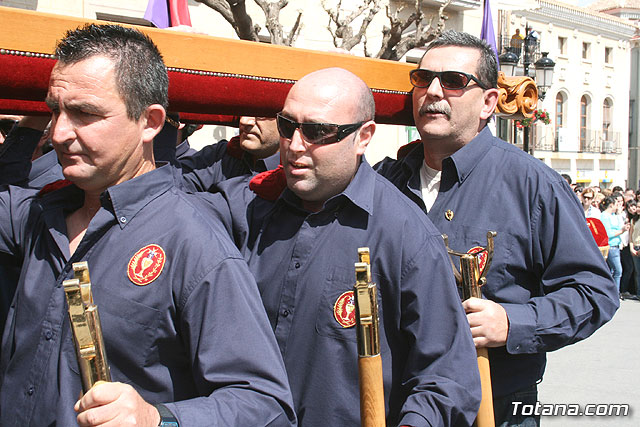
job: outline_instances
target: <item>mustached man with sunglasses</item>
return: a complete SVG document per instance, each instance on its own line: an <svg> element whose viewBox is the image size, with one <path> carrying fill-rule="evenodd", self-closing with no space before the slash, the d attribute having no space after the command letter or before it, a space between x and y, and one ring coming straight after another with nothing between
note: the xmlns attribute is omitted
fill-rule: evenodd
<svg viewBox="0 0 640 427"><path fill-rule="evenodd" d="M381 329L380 334L387 426L469 426L474 419L480 400L480 384L472 338L458 298L450 265L440 234L422 212L385 179L375 172L362 156L376 129L374 100L370 90L360 78L343 69L332 68L317 71L305 76L293 86L277 119L280 136L281 168L252 178L237 178L217 184L230 204L242 250L257 281L261 296L285 362L299 424L303 426L360 426L358 360L353 293L358 247L370 247L373 278L379 288Z"/></svg>
<svg viewBox="0 0 640 427"><path fill-rule="evenodd" d="M581 208L574 194L560 175L526 153L494 136L486 125L494 112L498 100L496 58L488 44L468 34L448 30L428 46L418 68L409 74L413 89L414 119L422 140L400 150L398 160L386 159L376 165L377 171L389 179L425 212L441 232L448 235L451 250L464 253L477 246L487 246L487 231L496 231L495 252L483 291L483 299L472 298L464 304L476 347L489 347L496 425L516 425L540 421L515 414L512 402L534 403L537 399L537 383L542 379L547 353L586 338L612 317L619 305L616 290L607 267L586 225Z"/></svg>

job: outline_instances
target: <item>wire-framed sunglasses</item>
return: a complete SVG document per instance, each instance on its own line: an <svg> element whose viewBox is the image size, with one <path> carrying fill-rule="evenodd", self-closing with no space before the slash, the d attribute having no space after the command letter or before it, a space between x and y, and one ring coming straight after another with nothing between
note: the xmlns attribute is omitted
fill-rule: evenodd
<svg viewBox="0 0 640 427"><path fill-rule="evenodd" d="M315 123L311 122L305 123L300 123L283 116L281 113L277 113L277 125L280 136L286 139L291 139L295 132L295 130L299 128L305 141L312 144L332 144L340 141L360 128L366 122L361 122L341 125L328 123Z"/></svg>
<svg viewBox="0 0 640 427"><path fill-rule="evenodd" d="M410 81L413 86L419 88L428 88L431 84L433 79L437 77L443 89L456 90L463 89L472 81L476 82L482 89L487 90L488 88L478 78L473 75L458 71L444 71L438 72L426 69L415 69L410 72Z"/></svg>

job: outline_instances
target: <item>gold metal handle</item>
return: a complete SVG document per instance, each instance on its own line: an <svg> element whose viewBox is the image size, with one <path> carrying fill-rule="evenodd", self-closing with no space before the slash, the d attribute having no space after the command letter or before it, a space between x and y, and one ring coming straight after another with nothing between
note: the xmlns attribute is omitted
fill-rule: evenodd
<svg viewBox="0 0 640 427"><path fill-rule="evenodd" d="M85 393L99 381L111 382L111 377L107 360L100 320L97 307L93 302L88 266L86 262L73 264L75 278L63 281L63 285L66 299L68 304L68 311L83 387Z"/></svg>

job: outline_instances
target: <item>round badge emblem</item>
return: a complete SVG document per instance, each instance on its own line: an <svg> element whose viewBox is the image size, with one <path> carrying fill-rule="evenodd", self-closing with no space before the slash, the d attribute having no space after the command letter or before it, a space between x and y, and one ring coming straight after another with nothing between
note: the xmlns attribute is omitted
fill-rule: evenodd
<svg viewBox="0 0 640 427"><path fill-rule="evenodd" d="M135 253L129 262L127 272L129 279L135 284L139 286L144 286L154 281L161 273L166 259L164 250L159 246L155 244L151 244L142 248Z"/></svg>
<svg viewBox="0 0 640 427"><path fill-rule="evenodd" d="M484 247L476 246L469 249L467 253L473 255L477 255L478 261L478 266L480 274L482 274L486 265L487 258L488 254Z"/></svg>
<svg viewBox="0 0 640 427"><path fill-rule="evenodd" d="M343 328L347 328L355 326L356 322L355 315L356 315L355 311L354 292L352 291L348 291L340 295L336 301L334 305L334 316L336 320Z"/></svg>

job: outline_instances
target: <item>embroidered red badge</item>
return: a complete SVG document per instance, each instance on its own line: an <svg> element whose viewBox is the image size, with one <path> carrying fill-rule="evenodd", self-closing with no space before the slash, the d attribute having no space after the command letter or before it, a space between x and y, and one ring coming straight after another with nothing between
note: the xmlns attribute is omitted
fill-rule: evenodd
<svg viewBox="0 0 640 427"><path fill-rule="evenodd" d="M164 250L159 246L155 244L151 244L142 248L135 253L129 262L127 272L129 279L135 284L139 286L143 286L147 285L156 279L161 273L166 259Z"/></svg>
<svg viewBox="0 0 640 427"><path fill-rule="evenodd" d="M354 291L348 291L340 295L336 301L334 305L334 316L336 320L342 327L347 328L355 326L356 322L355 315L356 315L355 310Z"/></svg>
<svg viewBox="0 0 640 427"><path fill-rule="evenodd" d="M469 249L467 253L473 255L478 255L478 263L479 273L482 274L486 265L487 258L488 254L486 250L484 250L485 248L478 246L476 246Z"/></svg>

